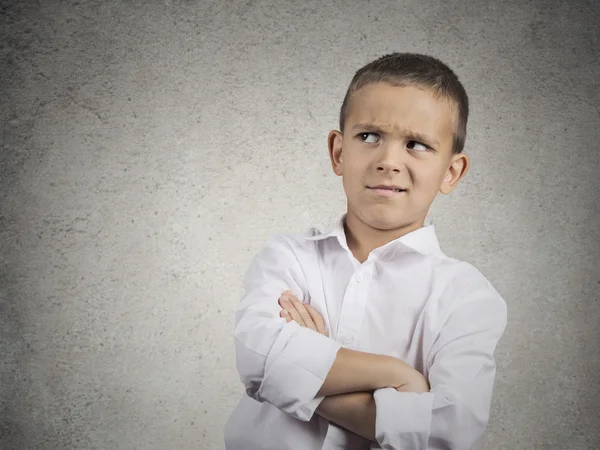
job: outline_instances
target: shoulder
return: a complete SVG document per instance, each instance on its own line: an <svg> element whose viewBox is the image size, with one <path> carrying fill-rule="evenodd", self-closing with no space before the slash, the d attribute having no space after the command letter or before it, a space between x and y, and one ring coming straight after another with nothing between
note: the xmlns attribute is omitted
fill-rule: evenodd
<svg viewBox="0 0 600 450"><path fill-rule="evenodd" d="M314 257L316 249L315 241L308 238L321 233L317 228L313 228L303 233L296 233L274 234L267 238L258 254L256 258L262 260L266 258L272 260L294 259L301 264L306 258Z"/></svg>
<svg viewBox="0 0 600 450"><path fill-rule="evenodd" d="M489 280L483 273L470 263L441 254L438 258L436 268L447 281L446 292L448 301L454 307L473 302L483 302L492 309L498 312L506 311L506 302Z"/></svg>
<svg viewBox="0 0 600 450"><path fill-rule="evenodd" d="M272 235L267 241L267 245L276 246L283 246L295 251L303 251L307 249L314 249L316 240L317 239L311 239L324 233L320 228L315 226L303 232L289 233Z"/></svg>
<svg viewBox="0 0 600 450"><path fill-rule="evenodd" d="M307 239L321 232L317 228L312 228L304 233L289 233L272 235L266 240L265 247L285 247L292 250L301 250L305 248L309 248L314 247L314 241Z"/></svg>

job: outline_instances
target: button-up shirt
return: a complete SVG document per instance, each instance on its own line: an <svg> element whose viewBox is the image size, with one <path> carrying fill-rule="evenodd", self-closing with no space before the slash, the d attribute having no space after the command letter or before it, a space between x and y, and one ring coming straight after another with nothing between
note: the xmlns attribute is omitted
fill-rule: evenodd
<svg viewBox="0 0 600 450"><path fill-rule="evenodd" d="M476 449L488 421L496 367L494 356L495 347L505 329L507 316L506 303L485 277L470 264L448 257L441 251L433 225L424 226L372 251L362 265L354 256L348 246L344 230L345 214L328 233L313 227L307 234L273 236L251 262L244 278L244 295L235 314L235 343L237 368L246 391L225 426L225 441L227 450L396 449ZM393 388L378 389L373 394L376 406L376 444L322 419L315 411L323 397L316 397L341 347L400 358L428 378L431 390L425 393L400 392ZM280 317L279 297L288 288L299 299L315 308L323 316L328 332L326 336Z"/></svg>

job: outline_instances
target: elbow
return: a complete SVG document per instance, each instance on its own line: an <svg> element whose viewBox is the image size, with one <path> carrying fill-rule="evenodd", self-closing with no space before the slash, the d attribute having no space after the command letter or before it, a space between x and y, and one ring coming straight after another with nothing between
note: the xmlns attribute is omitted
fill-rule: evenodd
<svg viewBox="0 0 600 450"><path fill-rule="evenodd" d="M467 450L476 449L488 424L489 418L489 409L482 405L475 405L471 403L454 398L450 400L448 405L436 411L432 421L432 428L429 440L428 448L443 450L459 449L458 448Z"/></svg>
<svg viewBox="0 0 600 450"><path fill-rule="evenodd" d="M264 381L268 356L276 354L279 346L277 343L281 337L281 333L283 326L283 319L268 319L259 321L255 320L249 321L241 320L236 327L234 334L235 353L236 361L236 368L239 376L246 389L246 393L251 397L258 401L265 401L259 397L258 393Z"/></svg>
<svg viewBox="0 0 600 450"><path fill-rule="evenodd" d="M257 395L262 383L264 376L264 370L266 357L255 352L250 349L235 336L235 347L236 367L239 377L245 388L246 393L253 399L260 401Z"/></svg>

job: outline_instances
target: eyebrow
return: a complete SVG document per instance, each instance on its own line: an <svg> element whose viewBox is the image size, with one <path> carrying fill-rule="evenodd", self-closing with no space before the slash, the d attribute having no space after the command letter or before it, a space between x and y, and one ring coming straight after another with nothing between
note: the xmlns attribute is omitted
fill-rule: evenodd
<svg viewBox="0 0 600 450"><path fill-rule="evenodd" d="M439 142L435 139L424 133L418 132L404 128L400 130L400 131L411 139L425 143L429 143L439 148ZM383 127L374 123L363 123L361 124L357 124L352 127L352 131L358 131L364 129L375 131L384 134L389 134Z"/></svg>

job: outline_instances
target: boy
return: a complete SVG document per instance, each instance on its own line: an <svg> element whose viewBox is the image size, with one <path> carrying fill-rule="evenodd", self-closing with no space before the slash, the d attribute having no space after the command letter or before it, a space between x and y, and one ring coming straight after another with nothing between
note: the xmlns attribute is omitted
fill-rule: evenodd
<svg viewBox="0 0 600 450"><path fill-rule="evenodd" d="M342 177L348 210L327 234L313 228L307 235L285 235L272 237L251 264L245 276L245 294L236 312L235 344L238 370L247 390L225 426L226 448L232 450L275 449L279 450L342 449L475 449L488 422L495 372L494 350L506 326L506 304L484 276L469 264L448 257L441 252L433 225L423 225L437 192L449 194L468 170L470 160L463 152L468 114L468 98L456 75L443 62L425 55L396 53L379 58L358 71L351 82L340 112L340 131L332 131L328 137L329 153L334 173Z"/></svg>

